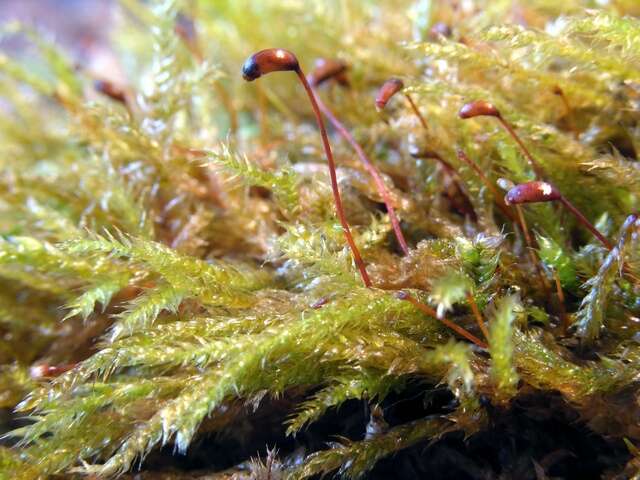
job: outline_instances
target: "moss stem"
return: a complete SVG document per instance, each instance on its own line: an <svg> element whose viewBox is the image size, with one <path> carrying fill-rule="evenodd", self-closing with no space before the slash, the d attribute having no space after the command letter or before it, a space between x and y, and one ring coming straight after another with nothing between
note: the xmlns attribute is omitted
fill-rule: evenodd
<svg viewBox="0 0 640 480"><path fill-rule="evenodd" d="M404 94L414 113L420 122L423 128L428 131L428 126L424 117L419 110L416 105L412 98L408 93L404 93Z"/></svg>
<svg viewBox="0 0 640 480"><path fill-rule="evenodd" d="M402 250L406 256L409 252L409 248L401 229L399 220L397 216L388 190L379 171L368 157L360 145L353 136L324 103L318 95L316 100L320 110L327 118L337 131L355 151L360 160L373 179L377 189L382 198L387 210L395 235Z"/></svg>
<svg viewBox="0 0 640 480"><path fill-rule="evenodd" d="M318 104L312 89L300 67L294 70L306 91L313 109L321 136L329 168L331 183L337 214L342 227L345 238L352 252L356 266L366 287L371 287L372 283L366 270L365 264L352 236L346 217L341 199L337 178L335 163L329 142L328 137Z"/></svg>
<svg viewBox="0 0 640 480"><path fill-rule="evenodd" d="M450 329L482 348L488 348L487 344L463 328L452 322L444 317L440 318L435 310L419 301L409 294L405 292L398 292L397 297L401 300L407 301L427 315L438 320Z"/></svg>
<svg viewBox="0 0 640 480"><path fill-rule="evenodd" d="M535 174L538 179L544 179L545 177L544 171L537 161L533 157L530 152L524 144L513 128L501 115L495 118L497 118L500 123L509 134L516 142L527 159L533 169Z"/></svg>
<svg viewBox="0 0 640 480"><path fill-rule="evenodd" d="M467 300L473 313L477 323L485 339L488 340L489 336L489 332L486 325L481 312L478 307L473 294L469 292L467 295Z"/></svg>
<svg viewBox="0 0 640 480"><path fill-rule="evenodd" d="M609 240L579 211L567 198L561 195L559 199L562 204L578 219L580 223L588 229L608 250L612 250L613 246Z"/></svg>

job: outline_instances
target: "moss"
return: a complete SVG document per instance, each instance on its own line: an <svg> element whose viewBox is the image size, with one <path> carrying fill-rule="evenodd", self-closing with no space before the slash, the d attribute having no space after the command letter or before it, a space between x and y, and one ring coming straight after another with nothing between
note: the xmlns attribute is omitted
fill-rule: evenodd
<svg viewBox="0 0 640 480"><path fill-rule="evenodd" d="M272 450L265 461L251 462L253 474L298 478L334 473L351 479L368 475L379 461L401 450L460 437L476 439L492 430L497 411L509 411L533 393L556 398L596 435L629 446L629 454L611 469L638 476L637 378L640 373L638 330L640 275L637 216L640 175L633 149L640 145L638 122L640 21L633 1L605 7L590 1L477 1L475 9L457 8L447 2L381 1L285 2L270 0L122 2L123 16L112 35L130 82L95 91L94 76L36 30L13 25L3 35L23 35L39 53L32 59L0 55L0 372L0 406L29 419L7 434L12 448L0 447L0 477L29 479L92 473L107 476L131 473L165 446L183 454L206 442L209 433L240 432L247 412L262 412L258 425L281 424L281 462ZM330 82L315 92L345 124L382 174L377 183L333 130L329 131L346 215L374 285L364 288L336 215L324 155L305 93L292 74L273 74L248 85L239 74L245 57L268 46L292 49L307 72L317 57L339 58L348 65L349 88ZM467 101L492 101L540 165L545 177L590 220L610 237L615 248L605 249L565 211L553 204L522 206L523 221L502 200L500 185L529 181L538 175L513 137L491 118L460 119L457 112ZM368 426L360 419L356 434L347 424L318 441L304 441L306 433L359 400L372 407ZM384 418L395 402L409 402L447 392L448 403L416 409L417 416ZM375 90L391 76L402 78L405 88L382 112L375 111ZM403 256L382 199L394 206L411 251ZM426 120L425 129L403 94L408 94ZM301 454L292 453L291 444L309 447ZM460 158L461 148L478 167ZM207 463L206 474L223 468Z"/></svg>

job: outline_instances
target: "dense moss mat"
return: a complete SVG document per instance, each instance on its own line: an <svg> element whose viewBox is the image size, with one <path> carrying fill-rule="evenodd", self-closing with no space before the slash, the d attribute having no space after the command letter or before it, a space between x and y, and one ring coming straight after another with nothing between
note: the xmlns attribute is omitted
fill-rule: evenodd
<svg viewBox="0 0 640 480"><path fill-rule="evenodd" d="M0 55L0 421L5 432L0 449L0 477L11 479L97 477L162 478L310 478L325 474L351 478L640 478L640 406L637 387L640 370L640 252L638 242L640 56L640 23L637 2L475 0L470 2L302 0L154 1L121 0L112 37L115 58L92 48L80 63L40 32L18 24L5 27L3 36L24 36L31 47L24 55ZM316 95L354 137L345 141L334 121L329 130L346 217L373 286L365 289L338 221L325 157L307 95L292 72L277 72L247 84L240 71L249 54L271 47L293 50L307 73L317 58L339 60L346 69L316 88ZM503 202L506 188L541 179L560 201L511 206ZM391 76L402 80L403 88L378 112L373 98ZM490 101L493 115L464 119L457 113L467 102ZM361 160L363 152L382 175L377 184ZM603 245L585 227L590 222L606 237ZM408 252L391 222L395 210ZM568 203L585 215L581 222L565 208Z"/></svg>

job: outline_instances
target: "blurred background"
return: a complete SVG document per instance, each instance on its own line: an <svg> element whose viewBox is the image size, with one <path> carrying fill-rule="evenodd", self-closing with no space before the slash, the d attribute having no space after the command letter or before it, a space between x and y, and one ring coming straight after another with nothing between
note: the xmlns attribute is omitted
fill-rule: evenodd
<svg viewBox="0 0 640 480"><path fill-rule="evenodd" d="M122 81L122 69L112 52L109 39L109 32L118 15L122 15L122 9L117 9L115 0L0 0L0 23L5 33L17 22L35 27L47 37L63 47L79 65L83 65L90 71L100 71L108 78L115 81ZM27 57L34 48L32 44L26 41L19 35L5 34L0 37L0 50Z"/></svg>
<svg viewBox="0 0 640 480"><path fill-rule="evenodd" d="M17 22L35 27L46 36L62 46L74 59L80 65L90 64L95 69L100 68L99 63L111 65L107 70L109 77L122 78L121 69L109 45L109 31L117 11L114 0L0 0L0 27L3 33L0 37L0 50L8 53L12 56L19 56L28 62L30 57L37 49L32 42L27 41L23 36L11 33L11 26ZM0 435L22 423L11 414L11 410L3 408L0 412ZM0 444L10 444L10 439L0 439Z"/></svg>
<svg viewBox="0 0 640 480"><path fill-rule="evenodd" d="M16 20L27 24L36 25L49 32L55 37L58 42L75 51L79 54L96 43L106 43L107 33L113 18L114 10L112 0L0 0L0 22L5 24ZM20 43L14 39L4 40L2 44L3 48L20 48Z"/></svg>

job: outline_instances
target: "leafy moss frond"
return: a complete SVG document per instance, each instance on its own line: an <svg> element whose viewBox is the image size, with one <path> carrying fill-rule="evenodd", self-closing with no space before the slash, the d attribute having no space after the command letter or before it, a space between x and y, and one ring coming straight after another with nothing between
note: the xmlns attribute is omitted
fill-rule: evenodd
<svg viewBox="0 0 640 480"><path fill-rule="evenodd" d="M278 301L270 308L267 303L274 300L256 299L255 311L249 310L233 316L194 317L190 319L177 322L174 318L166 318L164 323L149 325L146 329L105 344L101 350L83 362L73 371L62 377L59 382L62 387L84 381L93 376L107 379L113 372L124 371L129 367L153 369L163 369L189 365L201 369L219 361L223 352L228 346L227 338L233 336L257 334L269 328L278 327L292 321L295 310L307 307L297 303L293 298L288 296Z"/></svg>
<svg viewBox="0 0 640 480"><path fill-rule="evenodd" d="M465 271L476 283L481 288L485 288L493 279L500 261L501 255L500 246L504 239L498 236L491 236L479 235L471 240L463 238L457 239L456 250Z"/></svg>
<svg viewBox="0 0 640 480"><path fill-rule="evenodd" d="M48 96L53 93L53 87L39 76L31 73L21 64L3 53L4 54L0 54L0 72L21 83L30 87L35 91L44 95Z"/></svg>
<svg viewBox="0 0 640 480"><path fill-rule="evenodd" d="M13 408L25 395L25 394L35 388L36 384L30 374L29 369L15 365L12 366L4 365L0 368L0 379L4 388L0 396L0 408Z"/></svg>
<svg viewBox="0 0 640 480"><path fill-rule="evenodd" d="M510 82L515 87L506 91L501 95L518 95L519 89L534 88L547 93L550 97L555 87L561 87L564 91L571 92L573 100L580 105L590 105L597 108L603 108L611 100L604 92L600 92L555 72L551 71L542 71L535 68L531 68L524 62L511 61L510 55L506 58L499 56L497 50L486 50L472 47L456 42L445 40L435 43L419 43L411 45L410 49L417 49L428 56L446 60L457 64L460 71L459 76L463 78L482 72L482 78L478 78L478 82L489 86L492 81ZM535 111L532 103L530 114L534 116L541 116L543 110ZM503 50L503 55L511 51ZM514 101L513 97L506 98Z"/></svg>
<svg viewBox="0 0 640 480"><path fill-rule="evenodd" d="M284 266L299 267L303 266L313 268L316 273L309 278L315 277L319 274L328 275L340 280L346 286L357 284L356 274L351 265L351 259L344 246L341 227L333 221L318 228L309 227L302 224L287 225L285 234L278 237L277 243L282 255L288 262Z"/></svg>
<svg viewBox="0 0 640 480"><path fill-rule="evenodd" d="M323 416L328 409L338 407L349 399L366 399L372 401L381 402L391 390L402 386L403 380L390 375L382 375L378 372L369 372L365 371L346 374L339 378L331 385L321 390L310 399L301 404L297 413L288 421L287 434L291 435L296 433Z"/></svg>
<svg viewBox="0 0 640 480"><path fill-rule="evenodd" d="M580 37L592 45L596 45L603 43L611 48L608 50L613 54L620 53L624 59L635 58L637 64L637 53L640 46L640 23L637 18L629 16L620 16L611 14L607 12L596 12L584 17L580 17L572 19L568 22L564 30L567 34Z"/></svg>
<svg viewBox="0 0 640 480"><path fill-rule="evenodd" d="M453 424L447 420L434 418L420 420L393 428L389 431L374 438L357 442L336 443L332 444L330 449L318 452L309 456L304 464L294 470L289 477L293 479L303 479L318 475L325 475L336 470L341 477L352 479L362 478L379 460L398 451L416 444L421 441L438 438L453 429Z"/></svg>
<svg viewBox="0 0 640 480"><path fill-rule="evenodd" d="M112 327L110 339L114 340L123 335L131 335L133 332L145 329L154 322L162 311L166 311L175 314L183 300L189 296L188 290L179 290L169 283L162 285L158 285L149 292L136 298L129 303L125 311L117 315L117 323Z"/></svg>
<svg viewBox="0 0 640 480"><path fill-rule="evenodd" d="M513 326L517 301L514 296L509 296L498 300L489 329L489 350L491 357L491 366L489 372L495 388L497 402L505 402L512 398L516 393L519 378L514 366L513 355Z"/></svg>
<svg viewBox="0 0 640 480"><path fill-rule="evenodd" d="M577 275L575 261L566 249L552 239L541 235L536 236L539 248L538 253L541 259L547 266L556 271L561 283L562 287L574 291L577 286Z"/></svg>
<svg viewBox="0 0 640 480"><path fill-rule="evenodd" d="M125 258L159 275L177 289L189 289L192 296L198 296L204 299L213 298L225 292L257 289L264 285L269 275L264 271L260 271L248 265L233 265L220 261L210 263L194 257L182 255L162 244L152 241L121 235L117 238L111 235L103 236L93 234L91 238L65 242L62 246L63 250L73 255L96 255L103 258Z"/></svg>
<svg viewBox="0 0 640 480"><path fill-rule="evenodd" d="M600 268L596 276L590 279L585 283L585 287L589 288L589 293L584 297L577 315L577 334L583 339L586 344L591 344L600 336L600 332L604 324L607 298L611 294L617 274L617 268L619 252L615 247L607 256Z"/></svg>
<svg viewBox="0 0 640 480"><path fill-rule="evenodd" d="M583 299L577 314L577 334L587 345L591 345L594 341L598 339L605 322L607 301L614 288L614 283L617 277L621 276L624 268L626 255L630 245L634 245L636 241L630 242L626 241L629 231L636 228L637 219L632 215L621 229L618 244L607 254L596 275L585 283L585 287L589 288L589 292Z"/></svg>
<svg viewBox="0 0 640 480"><path fill-rule="evenodd" d="M158 377L151 380L137 378L108 384L94 382L90 385L80 385L61 395L51 396L38 407L48 414L35 423L11 433L22 438L20 442L30 446L25 450L33 464L47 472L57 472L73 464L78 455L89 458L105 451L104 438L118 438L125 434L129 423L154 401L161 401L166 397L185 387L186 383L195 378L166 378ZM98 429L86 429L87 424L94 414L99 416L106 422ZM49 433L55 433L60 437L61 443L49 442L46 438ZM106 453L114 451L112 446L107 448ZM70 398L66 398L69 393L74 395Z"/></svg>
<svg viewBox="0 0 640 480"><path fill-rule="evenodd" d="M93 266L89 263L76 257L71 256L49 243L30 237L5 237L0 240L0 273L3 277L19 281L32 288L52 293L56 295L69 296L68 288L72 288L84 283L91 283L99 274L108 275L104 268L101 269L99 265Z"/></svg>
<svg viewBox="0 0 640 480"><path fill-rule="evenodd" d="M298 193L298 181L297 177L293 171L285 167L281 167L274 172L268 171L261 168L246 157L231 151L228 145L225 144L221 146L220 151L209 155L212 165L219 165L233 174L242 177L245 182L250 185L260 186L268 189L273 192L279 205L289 216L294 215L300 210L300 201Z"/></svg>
<svg viewBox="0 0 640 480"><path fill-rule="evenodd" d="M71 257L61 250L48 242L42 242L37 239L30 237L3 237L0 242L0 261L5 265L25 266L30 267L37 266L43 271L54 273L61 275L76 275L81 278L88 279L95 274L91 265L86 261Z"/></svg>
<svg viewBox="0 0 640 480"><path fill-rule="evenodd" d="M70 318L79 315L85 320L94 310L99 302L102 306L103 312L109 304L114 295L128 285L130 279L128 275L124 275L118 279L110 278L98 283L65 306L69 311L66 318Z"/></svg>
<svg viewBox="0 0 640 480"><path fill-rule="evenodd" d="M571 408L571 430L589 429L598 442L637 441L638 407L634 393L640 373L638 337L640 257L636 216L623 223L640 199L638 103L640 89L639 22L624 12L640 13L632 0L596 6L593 0L475 1L472 9L452 3L403 0L310 2L267 0L120 2L125 11L113 25L113 46L123 54L123 99L91 84L104 76L80 59L78 66L45 36L27 27L11 27L4 35L23 35L36 56L0 55L0 408L27 416L5 441L17 443L10 451L0 447L0 478L129 474L139 463L145 476L169 450L199 454L201 448L229 446L216 435L237 432L244 459L263 447L261 437L238 427L250 423L256 432L280 415L291 438L272 424L267 432L306 450L298 464L277 461L277 474L298 478L334 474L351 478L365 477L378 459L457 430L460 437L501 430L506 422L488 422L497 405L505 420L525 418L534 431L541 423L531 417L530 398L562 396L557 409ZM328 83L317 91L368 152L389 189L410 248L406 256L400 253L378 190L333 128L328 129L346 216L374 286L363 288L339 223L315 120L304 90L290 71L246 84L238 71L248 53L272 46L293 49L307 74L317 56L347 61L350 89ZM493 103L543 168L546 177L610 239L622 225L614 250L603 248L565 211L553 203L522 205L522 212L536 241L531 248L501 201L500 185L534 179L535 171L512 136L493 118L460 119L458 112L464 103L480 99ZM357 400L376 401L388 415L373 433L358 412L363 441L352 423L334 422L345 437L318 452L323 418L348 411ZM489 318L488 350L470 343L399 295L401 291L447 315L447 320L479 337L476 305ZM374 106L375 91L391 76L401 77L406 87L379 113ZM535 277L538 259L523 254L535 247L544 267L559 278L558 303ZM438 399L408 412L394 413L409 398ZM562 438L552 445L580 455L581 444ZM573 319L581 345L563 330ZM478 169L456 155L461 147Z"/></svg>
<svg viewBox="0 0 640 480"><path fill-rule="evenodd" d="M32 480L37 477L42 473L37 469L20 457L19 453L7 447L0 447L0 472L11 472L12 476L15 480Z"/></svg>
<svg viewBox="0 0 640 480"><path fill-rule="evenodd" d="M459 272L451 271L446 275L434 281L432 286L432 290L430 294L430 300L437 304L438 315L442 316L451 309L454 304L464 300L469 292L471 292L473 286L471 280L465 275Z"/></svg>
<svg viewBox="0 0 640 480"><path fill-rule="evenodd" d="M57 242L67 240L71 238L83 236L84 232L73 222L71 217L65 212L60 211L53 206L47 205L40 202L31 196L27 196L24 200L24 207L17 211L15 217L16 225L19 225L21 230L25 231L29 230L33 232L35 237L52 242ZM8 211L6 216L11 217Z"/></svg>
<svg viewBox="0 0 640 480"><path fill-rule="evenodd" d="M605 178L613 185L624 186L624 191L631 193L627 204L630 211L637 208L637 201L636 197L640 192L640 168L636 162L631 162L616 153L612 155L598 156L590 160L585 160L581 165L584 170L601 178Z"/></svg>
<svg viewBox="0 0 640 480"><path fill-rule="evenodd" d="M352 315L337 318L331 313L336 307L323 309L292 324L266 330L262 333L240 335L233 341L226 338L218 342L217 354L211 359L223 363L218 367L214 366L201 380L189 386L183 385L179 394L167 403L128 437L119 450L100 471L111 472L127 468L136 456L143 454L160 441L166 443L173 435L177 435L176 440L182 449L186 448L202 419L227 397L275 386L275 375L280 369L279 363L285 361L287 365L293 366L298 358L311 353L313 348L306 352L299 352L293 359L288 353L287 345L301 336L316 335L314 346L327 341L327 331L319 325L332 324L336 326L332 331L337 331L353 322L367 325L371 296L365 304L362 300L350 307ZM289 372L290 377L276 376L281 390L291 382L298 382L304 378L312 382L317 382L323 373L321 369L312 372L305 368L291 368ZM26 441L40 437L38 432L46 432L50 427L36 423L26 431ZM391 300L402 309L407 307L401 302L383 297L378 302L377 308L382 312ZM42 408L46 408L46 396L36 402ZM264 368L275 369L271 374L264 376ZM95 401L104 402L109 398L101 395ZM81 406L72 411L84 411ZM196 343L206 347L196 339ZM323 354L322 349L315 354ZM75 450L77 456L81 452Z"/></svg>
<svg viewBox="0 0 640 480"><path fill-rule="evenodd" d="M589 46L563 36L553 36L539 31L529 30L516 26L493 27L486 33L485 38L494 41L505 41L515 48L528 48L535 57L542 59L563 58L571 61L585 71L593 73L605 72L610 75L623 80L630 79L636 80L640 78L639 73L632 67L636 59L634 55L614 56L605 55Z"/></svg>
<svg viewBox="0 0 640 480"><path fill-rule="evenodd" d="M515 328L514 333L514 361L518 372L523 380L537 388L557 390L561 393L570 401L578 404L587 402L590 397L614 392L622 387L635 373L624 368L622 364L606 362L589 362L585 365L579 365L570 361L558 350L545 344L547 340L537 332L524 333Z"/></svg>
<svg viewBox="0 0 640 480"><path fill-rule="evenodd" d="M436 363L441 363L450 365L446 379L452 391L460 397L466 396L471 392L474 385L474 373L472 367L471 354L468 346L459 342L449 342L448 344L436 347L430 355Z"/></svg>
<svg viewBox="0 0 640 480"><path fill-rule="evenodd" d="M207 304L215 305L224 299L238 306L245 304L252 291L264 285L268 278L268 274L248 266L234 266L223 262L209 263L196 258L182 255L163 245L150 241L121 235L121 237L92 235L91 238L81 239L65 242L61 248L73 255L83 254L93 256L104 262L119 258L128 260L144 269L150 274L159 275L166 282L150 289L147 293L132 300L128 305L126 310L117 316L117 322L112 329L112 339L148 327L158 316L164 310L175 313L182 301L188 298L196 298ZM98 284L72 303L70 315L90 313L98 299L103 305L121 288L128 284L130 275L123 275Z"/></svg>

